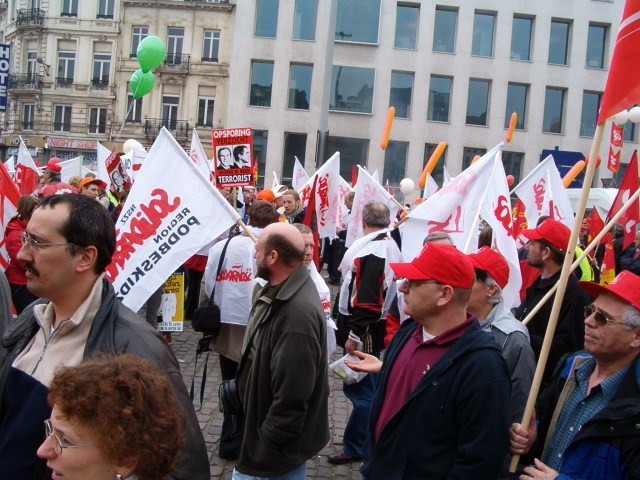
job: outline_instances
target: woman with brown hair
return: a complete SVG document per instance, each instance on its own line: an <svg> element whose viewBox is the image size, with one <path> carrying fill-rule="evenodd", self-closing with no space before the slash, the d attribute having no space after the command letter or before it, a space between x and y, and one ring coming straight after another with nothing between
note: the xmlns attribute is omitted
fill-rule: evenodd
<svg viewBox="0 0 640 480"><path fill-rule="evenodd" d="M55 375L50 385L48 399L53 409L49 420L45 421L46 438L37 452L53 472L52 478L70 480L80 479L103 480L125 479L132 480L163 480L170 473L183 441L181 431L180 416L167 379L154 364L133 355L127 354L118 356L102 356L88 360L75 367L63 367Z"/></svg>
<svg viewBox="0 0 640 480"><path fill-rule="evenodd" d="M20 314L23 309L38 298L28 291L26 285L27 281L23 262L17 259L17 255L22 246L21 235L24 232L34 210L39 206L40 200L36 197L29 195L24 195L20 197L17 206L17 215L10 220L6 225L4 234L6 246L9 256L10 262L6 271L6 276L10 286L12 300L17 313Z"/></svg>

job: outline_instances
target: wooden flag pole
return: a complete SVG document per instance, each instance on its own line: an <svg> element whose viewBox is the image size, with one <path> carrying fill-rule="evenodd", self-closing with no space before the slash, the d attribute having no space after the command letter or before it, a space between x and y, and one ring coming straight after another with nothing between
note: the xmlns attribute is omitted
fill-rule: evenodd
<svg viewBox="0 0 640 480"><path fill-rule="evenodd" d="M559 279L557 283L558 287L552 308L531 388L521 423L528 426L540 388L543 374L548 358L549 352L556 327L569 276L575 253L575 248L578 240L585 209L594 175L597 162L593 161L588 164L572 230ZM605 122L596 126L589 158L597 158L603 136ZM520 455L514 455L509 468L509 472L515 472L520 459Z"/></svg>
<svg viewBox="0 0 640 480"><path fill-rule="evenodd" d="M603 227L602 231L598 234L584 250L582 254L575 260L571 266L572 273L584 258L597 247L602 238L610 231L617 221L632 204L640 198L640 187L627 201L607 224ZM542 298L536 305L521 322L526 326L529 322L555 292L557 291L557 282Z"/></svg>
<svg viewBox="0 0 640 480"><path fill-rule="evenodd" d="M257 243L257 238L251 231L248 227L242 220L243 219L238 219L238 220L235 225L239 225L244 231L254 242L255 243Z"/></svg>

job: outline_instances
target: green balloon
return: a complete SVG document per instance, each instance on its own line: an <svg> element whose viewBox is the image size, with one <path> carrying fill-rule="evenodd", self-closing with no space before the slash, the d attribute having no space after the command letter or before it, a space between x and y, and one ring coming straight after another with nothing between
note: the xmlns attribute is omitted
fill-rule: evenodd
<svg viewBox="0 0 640 480"><path fill-rule="evenodd" d="M155 36L148 36L141 41L137 48L137 56L138 62L143 72L146 73L159 66L164 60L166 52L164 44L162 40Z"/></svg>
<svg viewBox="0 0 640 480"><path fill-rule="evenodd" d="M140 68L131 74L130 81L130 88L134 99L138 99L145 95L151 91L154 85L154 76L152 72L148 72L144 73Z"/></svg>

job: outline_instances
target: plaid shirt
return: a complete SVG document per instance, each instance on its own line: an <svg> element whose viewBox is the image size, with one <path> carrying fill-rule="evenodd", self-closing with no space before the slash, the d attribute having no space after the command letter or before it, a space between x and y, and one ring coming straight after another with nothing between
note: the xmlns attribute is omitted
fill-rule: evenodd
<svg viewBox="0 0 640 480"><path fill-rule="evenodd" d="M575 374L574 388L563 407L557 423L543 457L543 462L556 471L560 471L564 453L582 426L600 412L611 400L621 385L624 376L629 367L625 367L591 389L591 393L587 394L589 379L596 365L595 359L592 357L574 369L569 375Z"/></svg>

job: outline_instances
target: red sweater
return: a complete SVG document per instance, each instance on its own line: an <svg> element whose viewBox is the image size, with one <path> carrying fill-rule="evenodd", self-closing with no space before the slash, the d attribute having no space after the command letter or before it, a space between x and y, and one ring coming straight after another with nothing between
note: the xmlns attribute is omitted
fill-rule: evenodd
<svg viewBox="0 0 640 480"><path fill-rule="evenodd" d="M27 223L19 217L15 217L9 221L5 229L5 240L10 262L6 272L7 279L10 284L19 285L25 285L27 282L24 265L17 257L22 245L20 235L26 229Z"/></svg>

